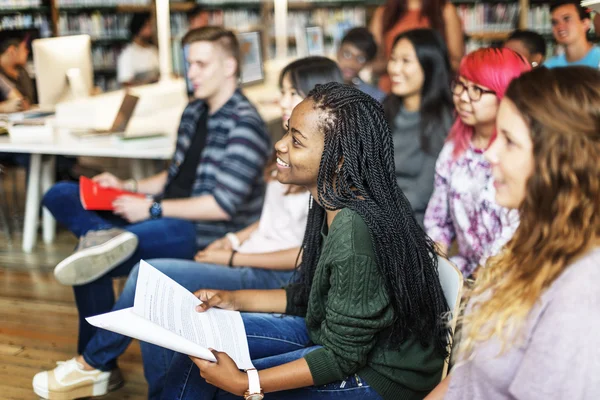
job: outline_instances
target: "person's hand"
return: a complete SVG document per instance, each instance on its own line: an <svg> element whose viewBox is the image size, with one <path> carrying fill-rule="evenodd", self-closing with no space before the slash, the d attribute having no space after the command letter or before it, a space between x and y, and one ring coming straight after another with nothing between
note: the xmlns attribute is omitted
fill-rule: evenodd
<svg viewBox="0 0 600 400"><path fill-rule="evenodd" d="M235 291L216 290L206 289L202 289L194 292L195 296L202 301L202 304L196 306L196 311L203 312L213 307L216 307L221 309L237 311L239 308L236 302L235 295Z"/></svg>
<svg viewBox="0 0 600 400"><path fill-rule="evenodd" d="M110 173L105 172L91 178L93 181L98 183L100 186L110 188L115 188L120 190L124 190L123 189L124 182Z"/></svg>
<svg viewBox="0 0 600 400"><path fill-rule="evenodd" d="M150 218L150 213L149 209L152 204L152 200L135 196L124 195L119 197L113 202L114 214L118 215L130 223L135 223L146 220Z"/></svg>
<svg viewBox="0 0 600 400"><path fill-rule="evenodd" d="M24 108L24 104L23 99L19 98L15 98L7 100L0 102L0 112L5 113L10 113L22 111Z"/></svg>
<svg viewBox="0 0 600 400"><path fill-rule="evenodd" d="M22 109L26 111L27 110L31 109L31 104L25 99L21 99Z"/></svg>
<svg viewBox="0 0 600 400"><path fill-rule="evenodd" d="M195 255L195 261L202 263L216 264L226 266L228 266L230 260L232 255L232 250L220 249L210 250L206 250L200 251Z"/></svg>
<svg viewBox="0 0 600 400"><path fill-rule="evenodd" d="M210 349L216 358L218 362L213 362L190 356L191 360L197 365L200 371L200 375L207 383L238 396L243 396L248 389L248 379L245 373L239 370L234 361L225 353Z"/></svg>
<svg viewBox="0 0 600 400"><path fill-rule="evenodd" d="M204 251L215 250L232 250L232 245L230 240L226 237L222 237L222 238L216 240L209 244L204 250Z"/></svg>

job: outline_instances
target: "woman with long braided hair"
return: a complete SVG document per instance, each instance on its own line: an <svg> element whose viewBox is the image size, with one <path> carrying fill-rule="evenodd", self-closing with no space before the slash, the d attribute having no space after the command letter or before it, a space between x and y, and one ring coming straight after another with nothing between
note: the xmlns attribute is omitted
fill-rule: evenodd
<svg viewBox="0 0 600 400"><path fill-rule="evenodd" d="M196 293L203 302L197 309L202 312L214 307L241 311L253 364L260 372L242 373L227 354L214 351L216 363L179 355L173 359L162 398L195 399L235 398L262 399L264 391L269 399L422 399L439 381L447 349L449 332L443 319L448 310L439 281L434 244L419 227L413 215L411 206L396 184L392 138L381 104L352 86L330 83L317 86L293 111L286 134L276 145L279 182L307 187L313 198L303 245L303 254L297 282L279 290L226 291L202 290ZM254 391L258 379L263 392Z"/></svg>

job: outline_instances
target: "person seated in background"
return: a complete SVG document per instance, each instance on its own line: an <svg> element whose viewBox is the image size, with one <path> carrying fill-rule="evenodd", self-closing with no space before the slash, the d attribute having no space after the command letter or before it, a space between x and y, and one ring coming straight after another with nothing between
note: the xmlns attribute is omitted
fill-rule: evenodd
<svg viewBox="0 0 600 400"><path fill-rule="evenodd" d="M557 55L548 59L543 65L548 68L572 66L573 65L581 65L591 67L597 69L600 67L600 48L594 45L589 41L587 36L591 26L590 10L582 7L579 0L559 0L552 3L550 7L552 26L552 30L554 38L558 44L564 47L564 54Z"/></svg>
<svg viewBox="0 0 600 400"><path fill-rule="evenodd" d="M372 35L368 29L364 27L350 29L343 38L337 56L337 61L343 75L345 83L356 86L358 89L374 97L377 101L381 102L385 96L384 92L362 80L359 75L362 69L368 65L373 60L377 54L377 45Z"/></svg>
<svg viewBox="0 0 600 400"><path fill-rule="evenodd" d="M398 35L393 46L388 68L388 72L392 83L391 94L387 96L383 103L386 118L392 130L394 145L396 176L398 185L411 204L417 222L422 226L425 212L432 193L436 162L453 122L453 103L449 84L450 78L450 66L446 46L440 34L432 29L415 29Z"/></svg>
<svg viewBox="0 0 600 400"><path fill-rule="evenodd" d="M35 88L32 80L25 68L28 59L29 51L27 38L21 39L11 37L0 40L0 75L11 83L14 89L18 91L22 99L22 109L27 110L35 101Z"/></svg>
<svg viewBox="0 0 600 400"><path fill-rule="evenodd" d="M289 282L298 261L309 209L309 192L299 186L281 184L274 176L277 168L276 156L265 170L267 187L260 220L241 230L216 240L196 255L195 260L159 259L148 260L150 264L190 291L194 291L207 285L225 290L244 289L271 289L283 287ZM118 382L122 382L117 360L131 342L131 338L100 329L88 343L83 353L51 370L38 373L34 378L35 393L62 392L62 400L73 399L84 390L88 395L94 386L102 386L105 390L97 391L93 395L102 395L119 387ZM311 57L294 61L283 69L281 76L281 106L283 125L286 127L293 108L302 101L310 85L335 81L342 82L341 74L335 61L322 57ZM149 384L149 399L155 399L162 389L168 361L174 354L168 350L146 343L140 343L142 348L145 374ZM133 306L139 268L139 263L132 270L121 294L112 310L118 310ZM42 382L52 382L51 376L59 376L70 370L70 379L49 387ZM78 382L84 376L88 378L84 386ZM158 357L166 362L157 363Z"/></svg>
<svg viewBox="0 0 600 400"><path fill-rule="evenodd" d="M521 55L530 62L533 68L537 67L543 63L545 59L547 50L546 42L543 36L536 32L529 30L515 30L510 35L503 45Z"/></svg>
<svg viewBox="0 0 600 400"><path fill-rule="evenodd" d="M391 88L391 83L387 71L387 65L391 52L393 43L397 35L408 30L423 28L431 28L439 32L445 39L449 54L450 64L454 72L457 70L465 51L464 39L465 35L461 18L458 13L457 7L452 1L446 0L386 0L383 5L376 8L370 21L370 29L378 46L378 54L372 65L373 73L380 75L379 88L388 94Z"/></svg>
<svg viewBox="0 0 600 400"><path fill-rule="evenodd" d="M271 153L270 137L258 112L238 88L240 51L236 35L219 27L206 27L188 32L183 41L191 46L189 76L194 85L196 99L187 106L181 118L175 152L167 171L139 181L123 181L108 173L95 177L95 181L105 186L147 194L147 197L120 196L114 203L114 213L89 211L82 207L77 183L59 182L44 195L43 205L65 226L80 239L75 253L58 264L53 273L62 284L73 285L80 319L78 354L82 353L96 330L85 321L86 317L110 311L114 304L113 277L126 276L140 259L165 258L193 259L197 251L230 232L240 230L259 219L264 196L264 167Z"/></svg>
<svg viewBox="0 0 600 400"><path fill-rule="evenodd" d="M1 73L0 75L0 113L12 113L22 111L24 110L24 106L26 102L18 91L14 88L12 83L5 78ZM0 164L5 166L8 165L16 165L24 167L28 167L30 158L28 154L22 153L0 153Z"/></svg>
<svg viewBox="0 0 600 400"><path fill-rule="evenodd" d="M453 99L457 116L448 138L437 159L433 193L426 210L424 224L427 234L436 242L441 253L447 253L455 238L459 252L450 258L466 278L470 278L489 256L496 254L512 236L519 223L517 211L513 213L497 204L494 197L495 192L490 164L483 155L495 138L496 117L499 103L512 79L531 69L530 64L519 54L507 48L482 48L465 55L459 69L459 75L452 85Z"/></svg>
<svg viewBox="0 0 600 400"><path fill-rule="evenodd" d="M600 325L600 293L597 288L600 277L600 136L598 129L600 110L600 72L581 66L559 70L537 69L523 75L511 83L500 105L497 121L498 137L485 154L492 166L497 189L495 199L501 206L519 210L521 223L513 238L498 256L490 260L478 278L473 289L466 294L467 305L462 324L458 361L448 377L431 394L427 400L597 399L600 394L600 349L596 342Z"/></svg>
<svg viewBox="0 0 600 400"><path fill-rule="evenodd" d="M0 113L9 113L16 112L24 110L24 104L23 99L21 95L14 87L10 81L5 78L0 74Z"/></svg>
<svg viewBox="0 0 600 400"><path fill-rule="evenodd" d="M159 64L158 51L156 47L153 43L154 29L154 21L149 13L134 13L129 25L130 35L132 42L124 48L118 58L117 65L117 80L122 86L141 85L151 83L158 81L159 75Z"/></svg>

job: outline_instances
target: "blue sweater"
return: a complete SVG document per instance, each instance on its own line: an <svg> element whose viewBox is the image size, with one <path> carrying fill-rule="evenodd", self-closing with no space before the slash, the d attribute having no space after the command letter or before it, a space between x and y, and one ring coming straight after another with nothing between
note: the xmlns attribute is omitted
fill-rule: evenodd
<svg viewBox="0 0 600 400"><path fill-rule="evenodd" d="M196 221L197 245L200 249L229 232L239 230L256 221L260 215L263 201L265 185L263 178L263 171L268 158L272 151L270 138L265 125L257 111L239 89L219 110L208 116L206 141L196 172L196 177L192 189L192 196L212 195L221 208L232 218L228 221ZM188 105L183 113L180 124L175 152L168 170L167 186L176 176L190 146L203 112L208 112L202 100L196 100Z"/></svg>

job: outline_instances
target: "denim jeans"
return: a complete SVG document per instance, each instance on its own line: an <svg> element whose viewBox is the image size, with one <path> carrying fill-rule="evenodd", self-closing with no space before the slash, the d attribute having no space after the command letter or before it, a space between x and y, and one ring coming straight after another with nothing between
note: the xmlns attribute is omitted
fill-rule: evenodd
<svg viewBox="0 0 600 400"><path fill-rule="evenodd" d="M288 363L302 358L308 353L322 347L311 344L304 319L299 317L274 314L242 313L242 317L246 331L251 359L258 370L266 369ZM208 384L200 375L198 369L188 356L177 353L171 363L162 394L158 391L149 391L149 399L179 400L239 399L239 397ZM270 399L295 400L312 399L333 399L348 400L352 399L369 400L378 400L382 398L361 378L356 374L343 380L319 386L312 386L292 390L270 393L266 397Z"/></svg>
<svg viewBox="0 0 600 400"><path fill-rule="evenodd" d="M82 353L97 330L84 319L88 317L108 312L113 308L115 302L112 279L116 277L127 276L135 264L141 259L163 258L192 259L196 251L196 233L194 224L190 221L170 218L164 218L131 224L110 212L98 212L85 210L81 204L79 194L79 184L72 182L60 182L53 186L45 195L43 199L43 205L48 208L58 222L64 225L79 238L89 231L107 229L114 227L120 227L137 235L139 239L138 248L130 258L97 280L88 284L74 287L75 299L79 314L79 328L78 353Z"/></svg>
<svg viewBox="0 0 600 400"><path fill-rule="evenodd" d="M279 288L287 284L294 271L278 271L253 268L229 268L225 266L202 264L187 260L165 259L148 260L151 265L180 284L188 290L193 291L203 288L207 288L227 290L252 289L270 289ZM116 358L123 353L131 341L129 337L101 329L100 328L89 342L83 353L84 359L93 367L107 371L116 367ZM142 348L148 356L144 356L144 370L148 382L164 382L164 377L170 361L174 353L169 350L142 342ZM118 310L133 306L139 267L139 263L132 270L122 292L113 309Z"/></svg>

